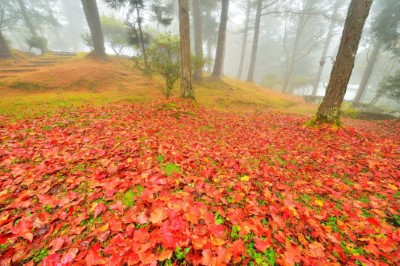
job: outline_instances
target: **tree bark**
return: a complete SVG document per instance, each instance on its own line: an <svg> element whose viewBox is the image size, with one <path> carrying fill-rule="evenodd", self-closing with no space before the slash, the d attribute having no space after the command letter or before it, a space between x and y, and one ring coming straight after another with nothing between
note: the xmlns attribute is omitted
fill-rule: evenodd
<svg viewBox="0 0 400 266"><path fill-rule="evenodd" d="M30 19L24 2L22 1L24 0L17 0L21 10L21 13L28 28L30 32L33 37L38 37L38 35Z"/></svg>
<svg viewBox="0 0 400 266"><path fill-rule="evenodd" d="M303 24L299 23L298 27L297 27L295 40L291 54L288 59L288 60L285 73L283 87L282 92L285 93L289 90L288 89L290 81L293 71L295 63L297 50L298 48L302 32L304 27Z"/></svg>
<svg viewBox="0 0 400 266"><path fill-rule="evenodd" d="M330 45L333 35L334 29L336 25L336 20L339 8L341 4L341 0L337 0L335 4L334 9L332 16L332 18L330 22L328 31L327 35L327 39L325 43L320 61L319 69L314 83L312 94L312 96L316 96L323 71L325 62L326 62L327 53L329 49Z"/></svg>
<svg viewBox="0 0 400 266"><path fill-rule="evenodd" d="M367 87L376 62L379 55L380 50L381 46L381 42L377 41L374 44L372 52L368 59L367 66L363 73L362 79L356 95L353 101L355 103L359 103L363 96Z"/></svg>
<svg viewBox="0 0 400 266"><path fill-rule="evenodd" d="M344 98L349 80L354 66L355 57L358 49L364 25L369 13L372 2L372 0L352 0L350 4L345 23L338 53L335 63L332 70L331 75L326 94L321 105L320 105L316 115L312 122L314 124L328 123L329 124L340 125L340 108Z"/></svg>
<svg viewBox="0 0 400 266"><path fill-rule="evenodd" d="M140 13L140 8L138 3L136 3L136 9L138 25L139 30L141 47L144 61L145 65L145 71L146 73L149 69L147 58L146 50L145 45L144 36L142 28L142 19Z"/></svg>
<svg viewBox="0 0 400 266"><path fill-rule="evenodd" d="M11 57L11 54L10 49L8 45L6 40L1 31L0 32L0 59L6 59Z"/></svg>
<svg viewBox="0 0 400 266"><path fill-rule="evenodd" d="M213 78L220 79L223 74L223 64L225 51L226 35L227 24L228 18L229 4L229 0L222 0L222 4L221 17L219 30L218 35L218 39L215 59L213 71L212 76Z"/></svg>
<svg viewBox="0 0 400 266"><path fill-rule="evenodd" d="M249 27L249 23L251 8L251 0L248 0L247 3L246 17L245 21L245 25L243 34L243 38L241 54L238 73L237 76L238 79L242 78L241 77L243 72L243 68L246 51L247 45L248 35Z"/></svg>
<svg viewBox="0 0 400 266"><path fill-rule="evenodd" d="M193 14L193 18L194 40L194 44L196 60L197 60L194 72L194 79L198 81L201 81L203 76L203 57L204 59L203 52L203 48L202 17L200 5L200 0L192 0Z"/></svg>
<svg viewBox="0 0 400 266"><path fill-rule="evenodd" d="M180 42L181 69L181 96L184 98L189 98L194 99L194 92L192 84L191 62L190 41L190 30L189 7L189 0L179 0L179 20Z"/></svg>
<svg viewBox="0 0 400 266"><path fill-rule="evenodd" d="M247 81L253 82L256 62L257 52L258 48L259 36L260 26L261 20L261 16L263 0L257 0L257 7L255 25L255 29L252 47L251 57L249 69L248 74Z"/></svg>
<svg viewBox="0 0 400 266"><path fill-rule="evenodd" d="M101 26L100 18L97 5L96 0L81 0L83 8L86 18L90 31L93 43L94 49L92 53L96 56L102 57L106 56L105 51L104 39Z"/></svg>

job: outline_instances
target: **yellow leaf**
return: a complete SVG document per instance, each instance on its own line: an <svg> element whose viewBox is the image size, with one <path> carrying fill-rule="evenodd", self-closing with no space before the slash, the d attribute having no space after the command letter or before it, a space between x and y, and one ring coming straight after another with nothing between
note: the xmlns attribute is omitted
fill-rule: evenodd
<svg viewBox="0 0 400 266"><path fill-rule="evenodd" d="M98 204L96 201L94 204L93 202L91 209L90 208L89 212L93 212L96 207Z"/></svg>
<svg viewBox="0 0 400 266"><path fill-rule="evenodd" d="M324 205L323 201L317 199L316 201L315 199L315 203L321 207Z"/></svg>
<svg viewBox="0 0 400 266"><path fill-rule="evenodd" d="M211 234L211 243L216 246L220 246L226 243L225 242L223 239L217 237L213 237Z"/></svg>
<svg viewBox="0 0 400 266"><path fill-rule="evenodd" d="M102 226L99 228L98 229L99 232L104 232L108 230L109 228L109 223L106 223L106 224Z"/></svg>
<svg viewBox="0 0 400 266"><path fill-rule="evenodd" d="M250 177L246 175L246 176L241 177L240 180L243 181L248 182L250 179Z"/></svg>
<svg viewBox="0 0 400 266"><path fill-rule="evenodd" d="M397 191L398 189L395 185L389 184L388 183L388 187L392 189Z"/></svg>

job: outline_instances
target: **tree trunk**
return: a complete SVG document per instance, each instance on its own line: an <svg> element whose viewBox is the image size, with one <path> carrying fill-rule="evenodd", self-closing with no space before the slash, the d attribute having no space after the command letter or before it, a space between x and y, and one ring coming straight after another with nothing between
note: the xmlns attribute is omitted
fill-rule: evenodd
<svg viewBox="0 0 400 266"><path fill-rule="evenodd" d="M90 31L93 43L94 49L92 53L96 56L103 57L106 55L105 52L104 39L101 26L100 18L97 5L96 0L81 0L83 8L86 18Z"/></svg>
<svg viewBox="0 0 400 266"><path fill-rule="evenodd" d="M200 0L192 0L193 14L193 18L194 40L194 44L196 60L197 61L195 66L194 75L194 79L198 81L202 81L203 71L203 49L202 18L200 4Z"/></svg>
<svg viewBox="0 0 400 266"><path fill-rule="evenodd" d="M8 45L6 40L3 35L1 31L0 32L0 59L4 59L9 58L11 57L11 53Z"/></svg>
<svg viewBox="0 0 400 266"><path fill-rule="evenodd" d="M181 69L181 96L184 98L189 98L194 99L194 92L192 84L191 62L190 39L190 30L189 7L189 0L179 0L179 20L180 42Z"/></svg>
<svg viewBox="0 0 400 266"><path fill-rule="evenodd" d="M263 0L258 0L257 3L257 8L255 24L255 29L252 47L251 57L249 69L248 74L247 81L253 82L254 78L254 76L256 61L258 47L259 35L261 19L261 15L262 9Z"/></svg>
<svg viewBox="0 0 400 266"><path fill-rule="evenodd" d="M70 36L72 47L72 51L77 52L79 51L79 45L77 35L76 36L77 30L76 30L78 22L80 21L76 19L77 14L74 14L73 10L72 10L70 5L74 4L75 5L79 4L76 2L79 0L76 0L72 1L61 1L62 5L63 11L68 21L68 28Z"/></svg>
<svg viewBox="0 0 400 266"><path fill-rule="evenodd" d="M296 59L296 55L300 40L304 27L304 25L299 22L296 32L295 40L292 51L288 59L284 79L283 87L282 92L285 93L287 92L293 71Z"/></svg>
<svg viewBox="0 0 400 266"><path fill-rule="evenodd" d="M334 29L336 24L336 20L338 11L341 4L341 0L337 0L334 9L330 23L327 35L327 39L325 43L320 61L319 69L314 83L312 94L312 96L316 96L323 71L325 62L326 62L327 53L333 36Z"/></svg>
<svg viewBox="0 0 400 266"><path fill-rule="evenodd" d="M62 51L66 51L66 46L60 35L59 28L58 30L57 26L53 26L52 29L53 27L54 34L56 38L58 43L58 47L60 47ZM52 7L48 6L47 7L47 12L49 17L56 19L53 12Z"/></svg>
<svg viewBox="0 0 400 266"><path fill-rule="evenodd" d="M145 65L145 71L146 73L149 69L147 58L147 54L146 53L144 37L142 27L142 19L140 13L140 8L138 2L136 5L136 9L138 25L139 30L141 47L144 61Z"/></svg>
<svg viewBox="0 0 400 266"><path fill-rule="evenodd" d="M241 54L238 73L236 78L240 79L242 75L244 62L246 52L248 36L249 27L249 23L251 8L251 0L248 0L247 5L246 15L244 32L243 33L243 38Z"/></svg>
<svg viewBox="0 0 400 266"><path fill-rule="evenodd" d="M332 70L330 80L327 88L327 92L322 102L312 123L317 124L325 123L337 125L340 125L340 108L344 98L349 80L354 66L355 58L363 30L364 25L369 13L372 2L372 0L352 0L350 4L345 23L339 49L335 63Z"/></svg>
<svg viewBox="0 0 400 266"><path fill-rule="evenodd" d="M381 44L378 40L374 44L372 52L368 59L367 66L363 73L362 79L356 95L353 101L355 103L359 103L363 96L367 87L376 62L380 52Z"/></svg>
<svg viewBox="0 0 400 266"><path fill-rule="evenodd" d="M223 74L223 68L225 49L226 37L226 33L228 17L229 4L229 0L222 0L222 4L221 17L219 30L218 35L218 39L215 59L212 77L215 78L220 79Z"/></svg>
<svg viewBox="0 0 400 266"><path fill-rule="evenodd" d="M30 32L33 37L37 37L38 35L30 19L24 2L22 1L24 0L17 0L21 10L21 13L28 28Z"/></svg>

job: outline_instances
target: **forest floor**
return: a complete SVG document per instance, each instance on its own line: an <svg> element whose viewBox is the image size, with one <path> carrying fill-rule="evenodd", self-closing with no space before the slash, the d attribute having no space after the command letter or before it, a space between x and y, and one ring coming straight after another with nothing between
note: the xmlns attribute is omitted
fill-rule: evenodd
<svg viewBox="0 0 400 266"><path fill-rule="evenodd" d="M316 108L305 104L299 98L286 96L239 81L227 80L223 83L204 82L197 91L198 103L174 99L164 101L160 88L160 81L145 77L129 69L129 62L92 62L87 59L71 59L71 61L23 75L2 80L0 112L0 264L87 265L153 264L237 265L395 265L400 263L400 125L394 121L373 122L345 119L345 127L337 129L326 127L312 128L303 126ZM42 84L38 92L12 86L17 82Z"/></svg>

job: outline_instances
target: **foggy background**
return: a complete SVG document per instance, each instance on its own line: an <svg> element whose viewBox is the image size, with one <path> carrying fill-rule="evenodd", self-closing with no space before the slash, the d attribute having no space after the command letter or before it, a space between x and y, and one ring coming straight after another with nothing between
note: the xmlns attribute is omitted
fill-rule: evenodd
<svg viewBox="0 0 400 266"><path fill-rule="evenodd" d="M345 17L350 0L341 0L336 18L332 18L332 12L336 1L324 1L304 0L288 1L284 0L278 1L269 0L263 2L272 4L264 9L260 25L260 34L254 74L254 82L281 92L289 62L293 59L293 69L290 77L289 92L296 94L310 94L319 68L323 48L327 41L327 34L330 23L334 19L335 24L327 55L323 60L325 62L317 95L324 95L324 89L328 82L330 73L338 48ZM48 48L54 51L89 52L90 48L84 43L82 35L89 31L80 0L42 0L26 1L28 8L34 9L48 18L43 21L34 21L38 27L40 35L48 38ZM237 77L246 81L249 66L253 39L256 7L253 2L249 18L249 24L242 75L238 76L246 16L247 1L232 0L230 4L225 55L224 74L231 77ZM364 32L345 100L353 100L361 80L374 44L371 38L370 30L373 19L380 7L375 0ZM209 58L210 65L204 68L209 71L216 47L221 7L219 1L205 0L201 3L210 7L203 11L203 45L204 55ZM362 101L367 103L373 99L380 83L387 74L394 73L399 67L391 53L382 49L379 53L365 94ZM145 10L143 21L144 28L149 32L167 32L178 33L178 24L177 1L165 1L171 6L170 15L173 20L170 26L160 25L154 18L150 10ZM12 29L3 29L3 33L9 41L12 47L24 51L30 50L24 39L29 37L29 32L23 23L18 22L13 25ZM111 8L102 0L97 0L100 16L114 17L124 23L129 19L134 20L128 9L124 8L117 10ZM398 104L391 100L381 97L376 105L386 108L399 108ZM136 52L135 48L124 48L121 54L127 56L135 56ZM111 48L106 46L108 54L116 54ZM297 37L297 48L293 47Z"/></svg>

